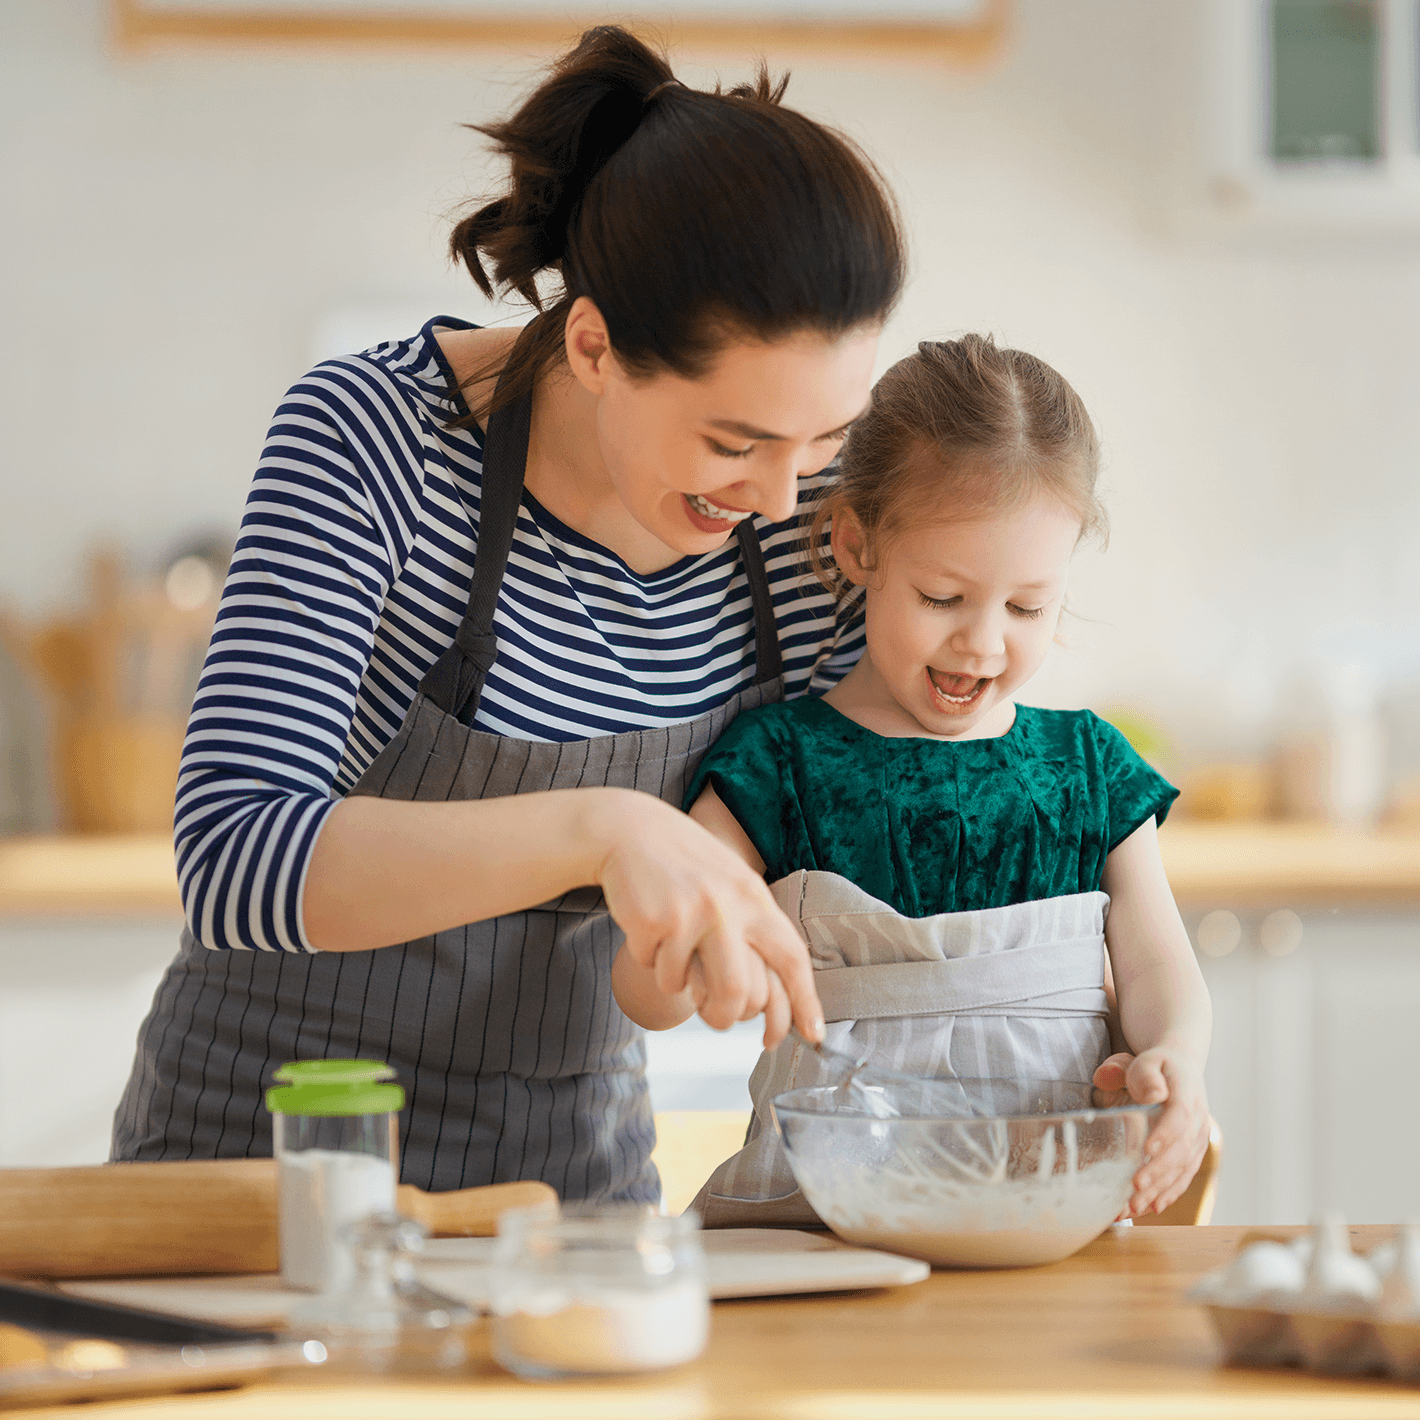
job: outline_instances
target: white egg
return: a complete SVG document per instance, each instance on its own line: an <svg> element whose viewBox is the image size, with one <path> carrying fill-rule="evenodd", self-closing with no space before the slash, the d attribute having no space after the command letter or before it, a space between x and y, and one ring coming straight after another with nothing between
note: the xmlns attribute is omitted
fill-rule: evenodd
<svg viewBox="0 0 1420 1420"><path fill-rule="evenodd" d="M1271 1241L1259 1241L1243 1249L1235 1259L1226 1276L1227 1290L1240 1296L1250 1296L1272 1291L1299 1291L1305 1280L1305 1267L1294 1251L1285 1244Z"/></svg>
<svg viewBox="0 0 1420 1420"><path fill-rule="evenodd" d="M1405 1315L1420 1316L1420 1223L1410 1222L1404 1224L1394 1239L1374 1250L1369 1257L1383 1279L1383 1298L1390 1309Z"/></svg>
<svg viewBox="0 0 1420 1420"><path fill-rule="evenodd" d="M1337 1215L1327 1214L1313 1227L1315 1249L1302 1291L1309 1298L1329 1301L1358 1300L1370 1302L1378 1298L1382 1289L1381 1281L1372 1265L1352 1251L1344 1222Z"/></svg>
<svg viewBox="0 0 1420 1420"><path fill-rule="evenodd" d="M1420 1223L1409 1222L1402 1226L1399 1241L1399 1268L1412 1295L1412 1300L1420 1307Z"/></svg>

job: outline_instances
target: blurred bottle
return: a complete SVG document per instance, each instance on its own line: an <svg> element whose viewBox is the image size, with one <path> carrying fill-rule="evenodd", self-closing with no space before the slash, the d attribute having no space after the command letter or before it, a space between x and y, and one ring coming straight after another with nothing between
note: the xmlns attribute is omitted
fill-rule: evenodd
<svg viewBox="0 0 1420 1420"><path fill-rule="evenodd" d="M1374 670L1362 661L1324 663L1294 678L1290 694L1283 699L1287 707L1278 759L1280 800L1286 817L1330 822L1341 827L1356 829L1373 826L1384 804L1386 785L1386 738L1378 702L1378 687Z"/></svg>
<svg viewBox="0 0 1420 1420"><path fill-rule="evenodd" d="M1379 708L1386 739L1386 820L1392 824L1420 827L1420 679L1391 686L1381 697Z"/></svg>

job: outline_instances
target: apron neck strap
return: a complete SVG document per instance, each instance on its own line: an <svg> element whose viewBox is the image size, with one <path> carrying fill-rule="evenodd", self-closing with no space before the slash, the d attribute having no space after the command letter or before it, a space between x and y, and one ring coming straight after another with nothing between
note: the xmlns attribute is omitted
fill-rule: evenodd
<svg viewBox="0 0 1420 1420"><path fill-rule="evenodd" d="M777 681L783 675L782 655L771 595L761 546L751 518L746 518L737 525L736 533L751 595L756 642L756 666L755 685L762 685Z"/></svg>
<svg viewBox="0 0 1420 1420"><path fill-rule="evenodd" d="M509 368L534 337L540 317L524 328L498 381L494 396L495 412L488 417L483 450L479 521L474 571L467 608L452 643L421 680L420 691L445 712L466 724L472 723L486 678L498 652L493 620L520 509L529 444L532 402L531 391L510 404L501 404L498 397L505 391ZM756 685L775 681L782 675L782 657L763 555L751 518L738 523L736 533L750 589L755 629Z"/></svg>

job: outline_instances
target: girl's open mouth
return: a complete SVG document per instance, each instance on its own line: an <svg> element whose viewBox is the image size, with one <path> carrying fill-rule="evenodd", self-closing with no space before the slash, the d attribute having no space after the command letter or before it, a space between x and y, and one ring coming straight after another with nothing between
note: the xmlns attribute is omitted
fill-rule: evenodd
<svg viewBox="0 0 1420 1420"><path fill-rule="evenodd" d="M927 674L934 701L949 713L957 713L972 708L984 694L992 679L938 671L928 667Z"/></svg>

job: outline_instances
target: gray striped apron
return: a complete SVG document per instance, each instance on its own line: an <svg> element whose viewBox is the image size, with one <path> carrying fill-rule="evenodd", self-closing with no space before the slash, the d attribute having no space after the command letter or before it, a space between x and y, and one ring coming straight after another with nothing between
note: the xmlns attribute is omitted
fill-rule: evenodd
<svg viewBox="0 0 1420 1420"><path fill-rule="evenodd" d="M773 883L771 890L808 944L826 1022L827 1045L914 1076L934 1078L1029 1078L1088 1082L1109 1051L1103 926L1109 898L1099 891L993 908L909 919L837 874L802 870ZM819 1225L819 1219L798 1189L773 1125L769 1104L783 1091L832 1082L830 1070L817 1054L790 1038L761 1056L749 1083L755 1109L745 1146L716 1170L694 1203L707 1226Z"/></svg>
<svg viewBox="0 0 1420 1420"><path fill-rule="evenodd" d="M112 1157L119 1160L236 1157L271 1153L271 1122L262 1097L276 1066L293 1059L364 1057L389 1061L408 1092L400 1123L402 1180L433 1192L529 1178L546 1181L564 1198L656 1202L660 1184L649 1158L654 1142L643 1033L622 1014L611 993L611 965L622 938L598 889L584 886L530 909L374 951L310 954L204 950L187 930L141 1030L135 1067L116 1115ZM590 786L612 786L646 791L678 806L700 759L739 711L780 699L783 687L774 611L757 536L747 519L736 530L753 604L757 663L755 682L710 714L682 724L569 742L526 741L471 729L484 678L497 650L492 620L522 496L532 403L527 397L490 418L485 450L479 544L467 611L452 645L426 675L401 728L350 792L404 800L451 801Z"/></svg>

